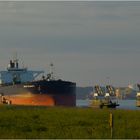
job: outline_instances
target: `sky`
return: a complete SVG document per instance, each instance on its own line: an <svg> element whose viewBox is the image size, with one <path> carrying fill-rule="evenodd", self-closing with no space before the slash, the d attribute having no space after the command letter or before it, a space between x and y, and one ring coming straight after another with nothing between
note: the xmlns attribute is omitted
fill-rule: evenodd
<svg viewBox="0 0 140 140"><path fill-rule="evenodd" d="M49 72L49 64L54 63L54 71L56 78L76 82L78 86L93 86L97 84L102 85L110 84L116 86L126 86L130 84L140 83L140 78L139 74L140 68L140 25L140 1L135 2L109 1L110 2L102 1L98 1L78 2L74 1L68 2L51 2L47 1L41 2L14 1L12 2L0 2L0 70L5 70L11 57L12 59L16 51L20 62L26 66L31 70L44 70L46 73Z"/></svg>

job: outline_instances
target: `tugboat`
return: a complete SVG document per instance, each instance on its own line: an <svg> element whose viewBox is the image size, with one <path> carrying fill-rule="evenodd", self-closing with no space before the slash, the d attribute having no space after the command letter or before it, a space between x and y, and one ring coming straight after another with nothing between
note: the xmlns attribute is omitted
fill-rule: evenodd
<svg viewBox="0 0 140 140"><path fill-rule="evenodd" d="M18 58L12 60L11 59L6 71L0 71L0 97L1 103L11 104L16 105L27 105L48 106L76 106L76 83L68 81L64 81L60 79L56 80L53 75L53 72L48 73L46 77L44 76L38 80L35 79L41 74L45 75L44 74L44 71L31 71L24 67L20 68L19 65ZM49 66L53 67L53 63Z"/></svg>
<svg viewBox="0 0 140 140"><path fill-rule="evenodd" d="M136 100L136 106L139 107L140 107L140 84L137 84L137 86L139 89L138 93L137 91Z"/></svg>
<svg viewBox="0 0 140 140"><path fill-rule="evenodd" d="M105 93L101 87L97 85L97 86L94 87L95 93L93 93L93 99L90 104L91 107L98 108L105 108L103 107L110 108L116 108L116 107L120 105L116 102L112 102L111 97L112 96L116 95L115 94L114 88L111 86L110 85L106 86L107 93Z"/></svg>

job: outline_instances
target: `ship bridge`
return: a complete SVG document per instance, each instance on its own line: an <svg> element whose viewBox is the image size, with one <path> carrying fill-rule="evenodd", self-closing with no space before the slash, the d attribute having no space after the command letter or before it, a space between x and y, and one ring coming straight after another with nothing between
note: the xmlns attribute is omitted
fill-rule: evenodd
<svg viewBox="0 0 140 140"><path fill-rule="evenodd" d="M0 71L0 84L4 84L19 83L30 82L35 80L37 76L38 77L41 74L45 72L43 71L31 71L26 68L22 67L24 68L19 68L18 62L17 58L16 60L10 60L10 62L7 68L7 71Z"/></svg>

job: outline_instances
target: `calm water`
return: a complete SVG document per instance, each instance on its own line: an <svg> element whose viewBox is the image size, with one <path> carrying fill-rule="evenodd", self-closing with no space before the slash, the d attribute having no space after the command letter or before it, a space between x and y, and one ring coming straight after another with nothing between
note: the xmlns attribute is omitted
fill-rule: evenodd
<svg viewBox="0 0 140 140"><path fill-rule="evenodd" d="M118 100L118 103L121 105L116 108L121 109L125 109L136 110L140 110L140 107L136 107L136 100ZM89 100L77 100L76 106L77 105L79 107L85 107L89 106Z"/></svg>

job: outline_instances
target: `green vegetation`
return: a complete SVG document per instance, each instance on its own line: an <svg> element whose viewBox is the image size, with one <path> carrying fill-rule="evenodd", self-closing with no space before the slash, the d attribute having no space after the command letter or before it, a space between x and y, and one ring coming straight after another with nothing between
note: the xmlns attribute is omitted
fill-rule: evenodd
<svg viewBox="0 0 140 140"><path fill-rule="evenodd" d="M53 107L47 107L13 106L0 106L0 138L4 139L5 138L14 138L12 139L21 138L27 139L35 138L39 139L40 138L44 139L47 138L52 139L59 138L63 139L70 138L70 139L75 138L75 139L82 138L87 138L85 139L94 138L111 138L109 120L110 112L112 112L114 120L113 129L113 138L131 138L133 139L140 138L140 111L118 110L99 109L85 108L75 108Z"/></svg>

